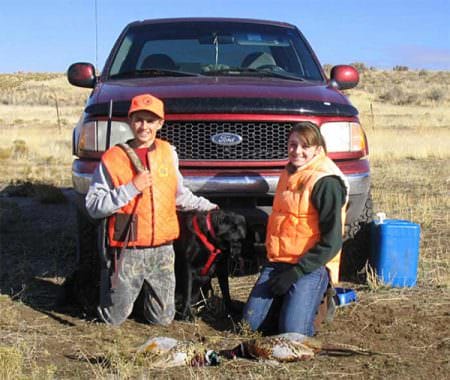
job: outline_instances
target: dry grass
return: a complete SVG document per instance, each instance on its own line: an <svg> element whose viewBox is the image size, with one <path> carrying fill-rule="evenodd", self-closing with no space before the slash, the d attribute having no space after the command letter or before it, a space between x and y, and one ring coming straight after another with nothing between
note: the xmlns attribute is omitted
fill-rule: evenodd
<svg viewBox="0 0 450 380"><path fill-rule="evenodd" d="M395 219L406 219L421 225L421 238L419 270L419 282L421 286L450 286L450 254L449 250L450 242L450 200L448 193L450 158L448 157L443 159L399 159L391 160L388 165L384 160L373 160L372 165L372 191L375 202L376 211L385 212L388 218Z"/></svg>
<svg viewBox="0 0 450 380"><path fill-rule="evenodd" d="M19 350L13 347L4 347L0 346L0 378L5 379L19 379L22 375L22 365L23 361L22 354Z"/></svg>
<svg viewBox="0 0 450 380"><path fill-rule="evenodd" d="M38 181L60 186L71 186L70 168L72 160L71 138L73 126L79 118L89 91L69 85L64 75L55 73L23 73L21 74L0 74L0 128L2 132L2 138L0 142L0 175L3 184L15 181Z"/></svg>
<svg viewBox="0 0 450 380"><path fill-rule="evenodd" d="M64 74L54 73L20 73L16 74L0 74L0 104L9 106L13 105L22 107L33 106L46 106L55 107L55 99L65 107L70 107L74 106L79 107L83 105L84 101L83 95L86 96L89 92L89 90L73 87L69 85Z"/></svg>
<svg viewBox="0 0 450 380"><path fill-rule="evenodd" d="M449 102L450 71L405 71L401 72L397 71L389 71L367 70L361 73L361 80L358 89L365 92L375 100L396 105L403 105L438 106Z"/></svg>
<svg viewBox="0 0 450 380"><path fill-rule="evenodd" d="M423 128L405 128L374 130L369 130L367 134L369 139L370 155L372 161L387 162L391 160L402 159L409 159L413 160L424 159L445 159L450 157L450 127L437 128L433 127Z"/></svg>
<svg viewBox="0 0 450 380"><path fill-rule="evenodd" d="M370 155L372 160L387 161L399 158L419 159L434 158L444 159L450 157L450 99L449 95L450 85L450 72L400 72L374 71L368 70L361 75L361 83L358 88L349 92L350 99L359 110L362 124L365 128L369 139ZM397 101L384 101L382 95L393 88L400 88L402 93L409 92L417 95L420 100L401 104ZM435 98L424 95L435 90L445 95Z"/></svg>
<svg viewBox="0 0 450 380"><path fill-rule="evenodd" d="M236 322L220 316L220 302L213 297L193 323L177 322L166 328L150 326L128 321L119 329L112 329L64 311L58 312L49 305L73 255L75 226L65 230L57 229L40 234L40 241L27 229L47 217L41 214L37 220L27 217L28 211L12 201L0 202L2 265L7 265L12 284L0 281L4 295L0 295L0 379L34 378L39 379L66 378L98 379L111 378L209 378L326 378L349 377L388 378L446 378L448 371L449 340L448 331L450 272L450 228L448 187L450 178L450 125L449 72L367 71L363 73L359 89L349 92L352 101L358 108L369 139L372 167L372 189L376 211L384 211L389 218L407 219L422 225L418 286L413 289L389 289L370 271L367 284L357 288L359 300L354 306L338 309L335 322L321 331L321 339L353 344L396 355L379 355L366 358L342 357L319 357L313 361L283 365L250 361L224 361L218 368L152 370L149 358L130 357L129 350L139 346L150 336L171 336L180 339L195 339L202 336L214 350L233 346L252 333L239 330ZM80 115L88 91L71 87L62 74L29 74L0 75L0 173L2 185L31 182L32 192L54 193L43 185L70 186L71 130ZM257 276L230 279L233 298L244 303ZM61 120L58 126L55 98L58 102ZM36 267L46 267L37 277ZM38 207L30 201L30 208Z"/></svg>
<svg viewBox="0 0 450 380"><path fill-rule="evenodd" d="M19 181L46 182L55 185L67 187L71 185L70 168L73 159L71 145L72 128L64 127L61 131L57 127L35 126L7 126L2 128L2 139L0 142L0 175L3 183Z"/></svg>

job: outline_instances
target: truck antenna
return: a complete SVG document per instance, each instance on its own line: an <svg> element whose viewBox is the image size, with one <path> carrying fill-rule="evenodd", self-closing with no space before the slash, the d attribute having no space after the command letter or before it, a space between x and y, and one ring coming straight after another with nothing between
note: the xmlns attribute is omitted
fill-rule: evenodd
<svg viewBox="0 0 450 380"><path fill-rule="evenodd" d="M97 72L98 70L98 13L97 0L94 0L94 8L95 28L95 66Z"/></svg>

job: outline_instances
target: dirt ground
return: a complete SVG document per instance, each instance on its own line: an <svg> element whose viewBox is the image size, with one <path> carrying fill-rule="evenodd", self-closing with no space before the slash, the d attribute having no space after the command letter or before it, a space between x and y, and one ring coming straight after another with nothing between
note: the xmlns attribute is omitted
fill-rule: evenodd
<svg viewBox="0 0 450 380"><path fill-rule="evenodd" d="M248 360L224 360L216 367L156 370L138 362L125 353L155 336L167 336L180 339L204 340L206 345L214 349L232 348L245 337L236 333L237 322L222 315L219 298L212 299L193 323L176 321L169 327L150 326L131 319L119 328L112 328L88 318L76 307L69 305L61 306L64 295L62 284L65 278L74 268L75 244L75 211L69 203L41 203L37 198L10 196L3 190L0 200L1 211L0 302L0 347L15 347L22 353L24 377L37 372L37 367L41 377L68 378L297 378L346 378L351 377L374 379L443 379L448 378L450 351L450 296L448 288L420 286L412 289L386 289L370 290L367 285L345 284L357 290L358 299L356 303L338 309L333 323L323 326L316 338L322 341L355 345L368 350L370 355L318 356L312 360L287 364L278 364ZM244 303L256 277L252 276L231 278L231 291L234 298Z"/></svg>

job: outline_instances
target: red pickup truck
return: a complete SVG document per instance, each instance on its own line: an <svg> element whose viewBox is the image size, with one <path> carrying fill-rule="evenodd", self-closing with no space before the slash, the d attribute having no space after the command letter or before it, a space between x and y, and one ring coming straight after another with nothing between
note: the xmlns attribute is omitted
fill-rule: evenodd
<svg viewBox="0 0 450 380"><path fill-rule="evenodd" d="M265 225L280 172L287 162L287 134L294 122L309 120L319 125L327 143L329 154L348 178L350 185L350 200L347 215L347 239L354 238L371 217L370 178L367 140L358 118L358 112L340 90L349 89L357 85L359 78L358 72L351 65L334 66L328 79L306 39L296 27L286 23L244 19L202 18L182 18L139 21L127 25L115 43L100 75L96 75L94 65L87 63L74 63L68 70L69 83L93 89L73 136L73 185L81 201L79 250L93 245L86 238L94 235L92 225L81 210L93 171L106 148L132 137L126 117L130 99L135 95L148 92L164 100L166 107L166 121L158 136L176 146L185 183L193 191L209 198L224 208L231 208L247 216L249 231L249 246L256 247L263 245Z"/></svg>

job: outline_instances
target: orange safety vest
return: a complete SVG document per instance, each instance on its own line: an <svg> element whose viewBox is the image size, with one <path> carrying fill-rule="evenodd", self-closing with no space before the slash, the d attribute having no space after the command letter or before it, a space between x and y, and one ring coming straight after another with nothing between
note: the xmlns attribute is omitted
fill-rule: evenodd
<svg viewBox="0 0 450 380"><path fill-rule="evenodd" d="M114 247L123 247L127 241L126 247L152 247L169 243L179 236L179 226L176 211L177 176L170 144L157 138L148 154L149 169L152 177L152 185L134 198L117 212L108 218L108 230L109 246ZM111 178L114 188L129 183L136 174L135 170L127 154L120 147L114 146L102 155L102 162ZM133 213L137 222L132 227L132 232L128 238L125 237Z"/></svg>
<svg viewBox="0 0 450 380"><path fill-rule="evenodd" d="M268 261L296 264L302 256L320 240L319 215L311 200L311 195L315 184L320 179L326 176L334 175L340 177L347 189L347 195L349 189L347 180L337 166L323 152L291 175L285 170L280 177L273 203L272 213L269 218L267 229L266 242ZM340 250L335 257L326 265L330 272L332 282L335 283L339 281ZM342 225L344 228L345 220L346 201L342 209Z"/></svg>

